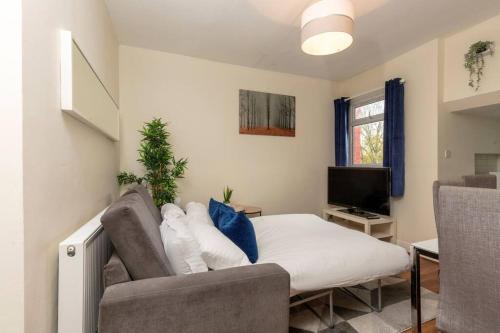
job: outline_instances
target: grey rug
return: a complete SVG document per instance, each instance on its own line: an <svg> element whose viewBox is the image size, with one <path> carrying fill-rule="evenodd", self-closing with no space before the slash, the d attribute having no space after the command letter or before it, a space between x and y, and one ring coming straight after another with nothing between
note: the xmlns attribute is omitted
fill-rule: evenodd
<svg viewBox="0 0 500 333"><path fill-rule="evenodd" d="M328 328L326 324L329 320L328 296L308 303L324 320L320 320L310 309L302 305L290 309L290 333L399 333L411 327L410 285L408 281L394 277L382 280L382 300L383 308L381 312L374 312L366 305L336 289L334 293L334 313L335 325L333 329ZM426 289L422 289L422 312L423 322L434 319L436 315L438 300L438 295ZM377 283L368 283L348 289L359 297L371 304L375 305L377 301Z"/></svg>

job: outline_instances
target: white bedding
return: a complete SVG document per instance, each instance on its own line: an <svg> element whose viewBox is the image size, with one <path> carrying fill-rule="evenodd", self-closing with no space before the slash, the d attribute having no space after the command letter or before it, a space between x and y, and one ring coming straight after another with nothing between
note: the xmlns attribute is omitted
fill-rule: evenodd
<svg viewBox="0 0 500 333"><path fill-rule="evenodd" d="M295 295L303 292L343 286L350 286L399 273L409 268L409 256L403 248L396 245L378 240L366 234L337 225L310 214L289 214L257 217L252 219L256 234L259 253L258 263L276 263L288 271L291 277L291 295Z"/></svg>

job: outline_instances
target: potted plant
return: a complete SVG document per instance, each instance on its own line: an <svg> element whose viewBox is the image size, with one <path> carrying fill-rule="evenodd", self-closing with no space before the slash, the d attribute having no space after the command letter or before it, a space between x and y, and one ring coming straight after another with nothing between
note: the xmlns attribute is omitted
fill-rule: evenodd
<svg viewBox="0 0 500 333"><path fill-rule="evenodd" d="M223 203L229 205L230 203L231 198L233 193L233 189L232 189L227 186L223 189Z"/></svg>
<svg viewBox="0 0 500 333"><path fill-rule="evenodd" d="M469 72L469 86L476 89L474 91L478 91L483 73L483 70L485 66L484 56L489 54L492 55L494 54L494 47L495 43L492 41L478 41L470 46L468 52L464 55L465 61L464 66Z"/></svg>
<svg viewBox="0 0 500 333"><path fill-rule="evenodd" d="M166 203L172 203L175 201L177 190L176 180L183 177L188 161L184 158L177 160L174 157L170 143L168 143L168 138L170 134L166 129L167 123L159 119L155 118L150 122L145 123L141 131L142 138L139 150L138 148L139 157L138 161L144 166L146 173L141 178L130 172L123 171L118 174L117 178L119 185L123 185L135 183L139 184L146 183L151 192L155 205L160 207Z"/></svg>

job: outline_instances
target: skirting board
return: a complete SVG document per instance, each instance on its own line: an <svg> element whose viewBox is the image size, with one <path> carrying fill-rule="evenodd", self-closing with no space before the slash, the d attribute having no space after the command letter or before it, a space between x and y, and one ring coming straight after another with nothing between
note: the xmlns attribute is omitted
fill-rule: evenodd
<svg viewBox="0 0 500 333"><path fill-rule="evenodd" d="M61 107L62 111L74 117L83 123L99 131L109 138L114 141L119 141L119 111L118 106L74 40L70 31L61 31Z"/></svg>

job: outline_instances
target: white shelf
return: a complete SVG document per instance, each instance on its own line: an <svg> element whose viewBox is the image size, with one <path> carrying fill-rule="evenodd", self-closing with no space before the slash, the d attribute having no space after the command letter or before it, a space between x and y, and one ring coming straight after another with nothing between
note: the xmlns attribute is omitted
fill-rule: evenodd
<svg viewBox="0 0 500 333"><path fill-rule="evenodd" d="M345 227L363 232L381 240L387 240L395 243L396 227L396 220L390 216L380 215L378 219L368 219L339 211L339 210L344 208L340 207L332 206L323 210L323 218L328 221Z"/></svg>
<svg viewBox="0 0 500 333"><path fill-rule="evenodd" d="M60 79L61 88L60 99L62 111L78 120L84 124L97 130L113 141L119 141L120 137L119 132L119 109L117 104L102 82L73 38L70 31L61 31L61 57L60 61L61 65L61 81Z"/></svg>
<svg viewBox="0 0 500 333"><path fill-rule="evenodd" d="M478 93L474 95L459 99L454 100L444 101L443 106L446 111L451 112L461 112L472 113L476 114L487 113L493 110L497 110L500 105L500 91L491 91L493 92L482 93Z"/></svg>
<svg viewBox="0 0 500 333"><path fill-rule="evenodd" d="M393 237L393 235L389 233L377 232L375 232L370 235L378 239L384 239Z"/></svg>

